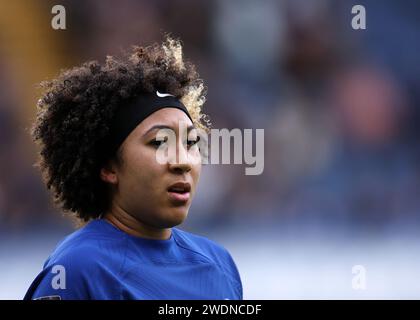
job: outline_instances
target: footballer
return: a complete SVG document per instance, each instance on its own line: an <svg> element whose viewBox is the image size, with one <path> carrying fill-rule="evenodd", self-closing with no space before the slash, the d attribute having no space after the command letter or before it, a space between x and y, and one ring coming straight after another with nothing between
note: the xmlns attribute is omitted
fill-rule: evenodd
<svg viewBox="0 0 420 320"><path fill-rule="evenodd" d="M69 213L81 222L82 227L61 241L45 262L43 269L31 284L24 299L48 300L55 299L243 299L241 279L233 259L226 249L212 241L177 228L186 218L199 181L201 167L197 128L205 130L210 126L201 110L205 100L205 87L193 64L183 59L181 41L167 37L162 44L133 48L124 58L107 57L106 63L90 62L62 72L56 79L43 83L45 91L38 103L38 111L32 134L40 149L38 165L43 175L47 188L53 192L55 202L63 212ZM157 162L156 151L169 142L156 138L160 129L170 129L180 140L180 122L188 126L186 143L176 143L177 160L182 154L187 161Z"/></svg>

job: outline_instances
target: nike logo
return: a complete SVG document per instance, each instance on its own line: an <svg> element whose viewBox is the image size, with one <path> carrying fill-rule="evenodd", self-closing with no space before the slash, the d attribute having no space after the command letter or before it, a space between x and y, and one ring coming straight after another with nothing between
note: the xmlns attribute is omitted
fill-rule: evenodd
<svg viewBox="0 0 420 320"><path fill-rule="evenodd" d="M174 95L166 93L161 93L158 91L156 91L156 95L159 97L165 97L170 96L174 97Z"/></svg>

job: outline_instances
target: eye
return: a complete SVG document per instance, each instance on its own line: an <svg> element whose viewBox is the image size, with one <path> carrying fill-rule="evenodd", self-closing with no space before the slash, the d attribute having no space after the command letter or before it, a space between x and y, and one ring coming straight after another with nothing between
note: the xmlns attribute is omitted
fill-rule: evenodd
<svg viewBox="0 0 420 320"><path fill-rule="evenodd" d="M188 139L187 142L187 144L188 148L189 148L195 145L200 141L200 137L198 135L196 139L190 139L192 140Z"/></svg>
<svg viewBox="0 0 420 320"><path fill-rule="evenodd" d="M156 148L158 148L167 142L167 138L166 136L163 140L159 140L155 139L151 141L150 142L149 144Z"/></svg>

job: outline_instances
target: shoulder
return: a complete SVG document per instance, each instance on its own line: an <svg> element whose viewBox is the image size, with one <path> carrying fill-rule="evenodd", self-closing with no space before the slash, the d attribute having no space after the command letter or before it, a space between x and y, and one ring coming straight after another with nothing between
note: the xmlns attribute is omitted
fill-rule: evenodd
<svg viewBox="0 0 420 320"><path fill-rule="evenodd" d="M70 266L76 267L82 263L84 268L89 267L89 263L97 265L105 260L108 264L123 258L125 251L120 249L125 247L124 245L126 238L122 236L117 236L112 233L110 233L95 221L93 221L84 227L74 232L62 240L57 246L46 262L46 266L60 262L68 264Z"/></svg>
<svg viewBox="0 0 420 320"><path fill-rule="evenodd" d="M103 287L111 288L110 292L118 294L117 281L119 272L124 261L124 244L125 238L120 239L96 226L88 224L88 225L71 234L61 241L45 263L42 271L32 284L24 299L31 299L43 296L57 295L64 299L112 298L107 296Z"/></svg>

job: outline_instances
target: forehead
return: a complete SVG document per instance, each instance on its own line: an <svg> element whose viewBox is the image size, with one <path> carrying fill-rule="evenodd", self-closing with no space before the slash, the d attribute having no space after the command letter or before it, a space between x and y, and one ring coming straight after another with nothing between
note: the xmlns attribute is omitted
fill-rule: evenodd
<svg viewBox="0 0 420 320"><path fill-rule="evenodd" d="M159 110L153 113L142 121L137 127L136 129L139 133L146 132L150 128L155 125L164 125L176 129L181 121L187 124L187 126L193 125L192 121L186 114L186 113L176 108L171 107L167 107Z"/></svg>

